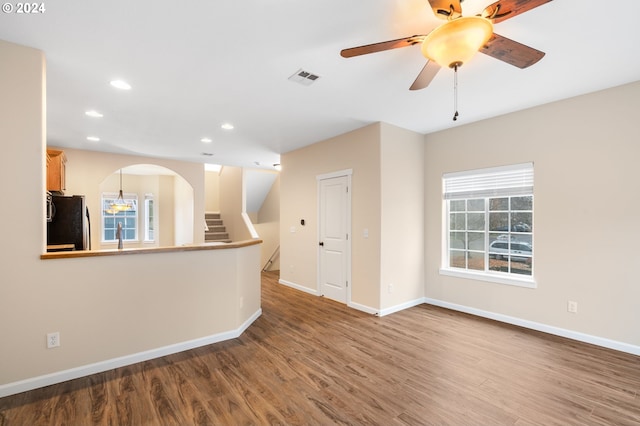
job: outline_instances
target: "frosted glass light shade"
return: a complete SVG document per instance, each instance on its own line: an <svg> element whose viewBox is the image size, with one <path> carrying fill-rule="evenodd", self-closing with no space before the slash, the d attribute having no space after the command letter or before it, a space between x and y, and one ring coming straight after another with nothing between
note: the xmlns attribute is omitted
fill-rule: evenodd
<svg viewBox="0 0 640 426"><path fill-rule="evenodd" d="M477 51L488 41L493 33L493 24L488 20L478 16L472 16L455 19L444 24L432 31L424 40L422 46L422 53L427 59L431 60L444 67L448 67L459 66L472 58Z"/></svg>
<svg viewBox="0 0 640 426"><path fill-rule="evenodd" d="M124 199L122 190L120 190L117 198L110 206L110 210L113 211L118 212L130 210L132 207L131 205L127 203Z"/></svg>

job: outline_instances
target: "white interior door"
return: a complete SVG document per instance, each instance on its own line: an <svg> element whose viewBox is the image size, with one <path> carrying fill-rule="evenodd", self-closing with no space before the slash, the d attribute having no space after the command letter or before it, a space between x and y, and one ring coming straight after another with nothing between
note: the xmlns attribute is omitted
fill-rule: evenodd
<svg viewBox="0 0 640 426"><path fill-rule="evenodd" d="M350 211L349 176L339 176L319 180L319 268L320 294L328 298L344 303L348 303L350 294L348 285L350 265L349 246L350 218Z"/></svg>

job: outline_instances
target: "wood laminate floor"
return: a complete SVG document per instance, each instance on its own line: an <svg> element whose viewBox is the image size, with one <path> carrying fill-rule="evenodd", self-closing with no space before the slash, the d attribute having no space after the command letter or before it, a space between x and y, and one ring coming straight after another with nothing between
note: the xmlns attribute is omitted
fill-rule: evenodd
<svg viewBox="0 0 640 426"><path fill-rule="evenodd" d="M263 314L240 338L0 399L0 425L329 425L334 424L415 425L640 425L640 357L588 345L427 305L423 305L380 318L279 285L277 273L263 274Z"/></svg>

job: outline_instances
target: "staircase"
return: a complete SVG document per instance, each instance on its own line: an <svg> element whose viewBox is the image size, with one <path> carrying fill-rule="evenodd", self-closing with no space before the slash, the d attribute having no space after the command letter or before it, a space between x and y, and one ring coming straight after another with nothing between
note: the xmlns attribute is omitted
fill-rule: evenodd
<svg viewBox="0 0 640 426"><path fill-rule="evenodd" d="M231 241L221 218L220 213L205 213L205 221L208 229L205 232L205 242L221 242L230 243Z"/></svg>

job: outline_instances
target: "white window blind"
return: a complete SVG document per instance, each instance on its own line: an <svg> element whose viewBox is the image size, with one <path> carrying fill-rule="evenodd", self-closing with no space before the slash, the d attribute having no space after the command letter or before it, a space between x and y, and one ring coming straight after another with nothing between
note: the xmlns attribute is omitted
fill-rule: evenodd
<svg viewBox="0 0 640 426"><path fill-rule="evenodd" d="M533 193L533 163L525 163L521 164L461 172L443 174L444 198L448 200L455 199L481 198L501 196L513 196Z"/></svg>

